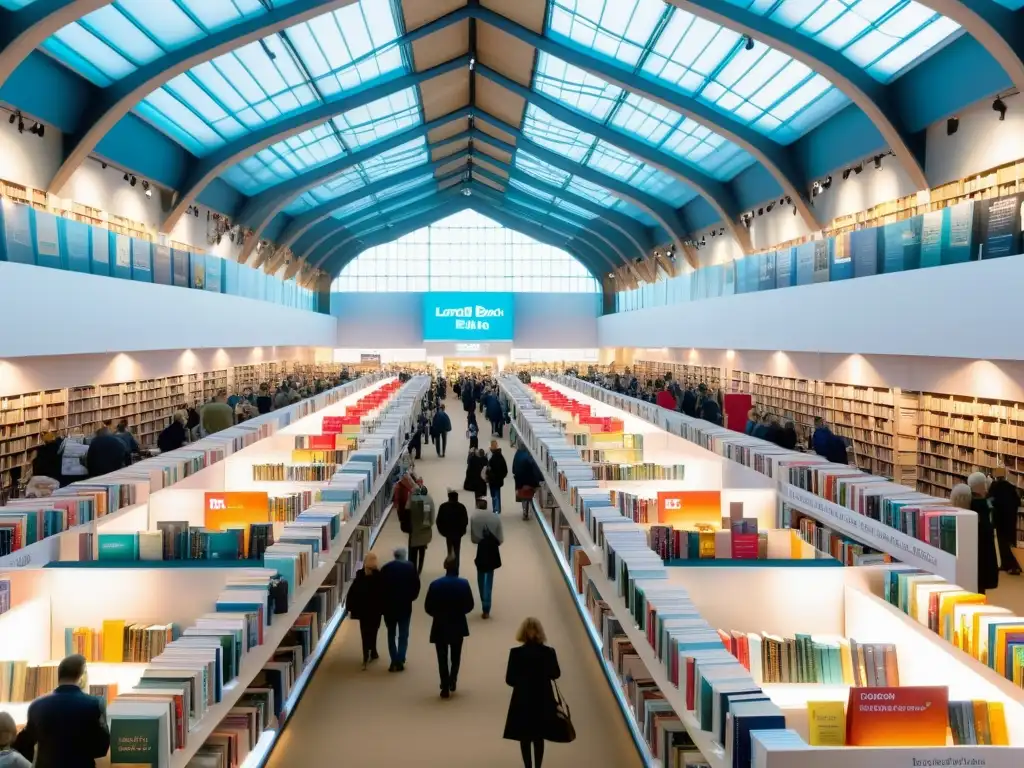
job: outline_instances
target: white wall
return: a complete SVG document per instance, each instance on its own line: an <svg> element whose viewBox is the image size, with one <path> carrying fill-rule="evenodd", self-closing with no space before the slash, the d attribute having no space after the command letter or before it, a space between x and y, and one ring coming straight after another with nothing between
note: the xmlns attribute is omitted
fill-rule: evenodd
<svg viewBox="0 0 1024 768"><path fill-rule="evenodd" d="M8 124L10 114L6 111L0 111L0 178L19 184L45 190L60 166L62 147L62 133L48 124L42 138L28 132L34 121L25 117L25 133L18 134L17 125Z"/></svg>
<svg viewBox="0 0 1024 768"><path fill-rule="evenodd" d="M668 347L937 356L999 360L1024 360L1024 339L1019 332L1020 286L1024 280L1024 257L1005 258L705 300L603 316L597 321L601 347L635 347L639 341L647 347Z"/></svg>
<svg viewBox="0 0 1024 768"><path fill-rule="evenodd" d="M337 347L363 350L424 348L422 307L423 293L331 293L331 314L338 319ZM514 293L514 345L531 348L572 348L597 346L597 319L601 298L598 294Z"/></svg>
<svg viewBox="0 0 1024 768"><path fill-rule="evenodd" d="M318 361L318 350L310 347L250 347L221 349L187 349L78 355L65 355L0 359L0 396L85 385L106 384L225 369L234 366L278 361L313 363Z"/></svg>
<svg viewBox="0 0 1024 768"><path fill-rule="evenodd" d="M152 350L276 346L335 347L336 319L323 314L285 307L277 304L211 292L123 280L5 262L0 262L0 284L3 290L0 311L0 358Z"/></svg>
<svg viewBox="0 0 1024 768"><path fill-rule="evenodd" d="M1002 97L1007 109L1005 120L1000 121L996 112L991 109L991 101L985 100L960 113L958 131L952 136L946 136L946 121L942 120L927 128L927 144L929 149L926 161L926 173L930 183L936 185L967 177L984 170L1020 159L1024 156L1024 99L1019 95Z"/></svg>

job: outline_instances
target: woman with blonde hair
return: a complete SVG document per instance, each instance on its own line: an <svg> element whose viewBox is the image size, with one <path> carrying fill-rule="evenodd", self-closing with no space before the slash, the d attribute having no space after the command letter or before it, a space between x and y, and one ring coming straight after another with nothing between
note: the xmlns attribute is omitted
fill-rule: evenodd
<svg viewBox="0 0 1024 768"><path fill-rule="evenodd" d="M515 638L520 645L510 650L505 681L513 690L508 711L503 738L519 742L525 768L541 768L544 752L544 740L553 740L557 706L554 681L561 676L555 650L546 645L546 636L539 620L529 616L522 623Z"/></svg>
<svg viewBox="0 0 1024 768"><path fill-rule="evenodd" d="M384 586L381 578L378 555L374 552L370 552L365 556L363 567L357 572L348 592L346 600L346 608L348 616L359 621L363 659L363 670L367 668L368 663L380 658L376 648L377 637L384 611Z"/></svg>
<svg viewBox="0 0 1024 768"><path fill-rule="evenodd" d="M172 415L171 423L158 435L157 446L162 453L178 449L188 442L188 433L186 427L188 419L187 410L181 409L175 411Z"/></svg>

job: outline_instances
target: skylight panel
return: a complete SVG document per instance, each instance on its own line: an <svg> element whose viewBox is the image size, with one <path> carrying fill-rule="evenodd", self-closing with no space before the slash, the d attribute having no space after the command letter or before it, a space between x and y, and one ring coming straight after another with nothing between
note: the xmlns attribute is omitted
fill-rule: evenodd
<svg viewBox="0 0 1024 768"><path fill-rule="evenodd" d="M549 149L574 162L581 162L595 142L595 137L585 133L554 118L535 106L529 104L523 123L523 133L534 142Z"/></svg>
<svg viewBox="0 0 1024 768"><path fill-rule="evenodd" d="M554 196L531 187L527 184L515 179L509 179L510 186L540 199L550 202L554 201Z"/></svg>
<svg viewBox="0 0 1024 768"><path fill-rule="evenodd" d="M666 6L661 0L553 0L550 4L550 32L581 47L592 49L605 57L614 59L631 67L636 65L643 53L645 45L665 12Z"/></svg>
<svg viewBox="0 0 1024 768"><path fill-rule="evenodd" d="M363 173L372 181L384 178L425 163L428 161L428 153L425 139L421 138L375 156L362 164Z"/></svg>
<svg viewBox="0 0 1024 768"><path fill-rule="evenodd" d="M557 207L577 217L589 220L596 218L596 214L593 213L576 205L561 199L556 201Z"/></svg>
<svg viewBox="0 0 1024 768"><path fill-rule="evenodd" d="M335 210L332 214L333 218L341 220L372 207L374 203L374 196L367 196L350 203Z"/></svg>
<svg viewBox="0 0 1024 768"><path fill-rule="evenodd" d="M610 114L621 94L622 89L548 54L541 52L538 57L533 86L535 90L552 98L581 113L602 121Z"/></svg>
<svg viewBox="0 0 1024 768"><path fill-rule="evenodd" d="M515 153L515 166L528 174L548 183L561 187L570 179L570 175L520 150Z"/></svg>
<svg viewBox="0 0 1024 768"><path fill-rule="evenodd" d="M420 121L419 103L416 88L409 88L344 113L334 119L334 123L341 133L347 145L352 149L360 148L390 135L417 125Z"/></svg>

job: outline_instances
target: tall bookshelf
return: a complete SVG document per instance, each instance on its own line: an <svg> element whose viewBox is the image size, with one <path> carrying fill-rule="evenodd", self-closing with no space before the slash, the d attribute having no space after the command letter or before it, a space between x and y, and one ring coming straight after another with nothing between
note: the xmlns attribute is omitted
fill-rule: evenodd
<svg viewBox="0 0 1024 768"><path fill-rule="evenodd" d="M663 379L666 373L671 373L673 379L681 384L685 384L689 382L696 384L705 383L709 388L718 389L722 387L722 371L718 366L698 365L679 363L667 363L636 360L632 367L632 372L640 382L645 383L648 379L652 382Z"/></svg>
<svg viewBox="0 0 1024 768"><path fill-rule="evenodd" d="M247 387L251 388L256 393L261 383L267 383L272 388L276 386L280 377L278 362L270 362L246 365L234 366L232 372L232 391L240 392Z"/></svg>
<svg viewBox="0 0 1024 768"><path fill-rule="evenodd" d="M25 475L30 464L30 452L41 443L42 434L49 430L63 430L67 425L67 410L64 390L48 390L0 398L0 472L5 472L20 466Z"/></svg>

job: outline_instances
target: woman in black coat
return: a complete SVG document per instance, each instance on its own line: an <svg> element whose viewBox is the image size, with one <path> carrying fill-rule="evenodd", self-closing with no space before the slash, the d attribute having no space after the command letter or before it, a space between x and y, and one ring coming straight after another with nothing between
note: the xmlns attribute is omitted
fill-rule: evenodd
<svg viewBox="0 0 1024 768"><path fill-rule="evenodd" d="M510 650L505 681L513 690L506 721L503 738L519 742L525 768L541 768L544 751L544 741L550 737L556 716L556 702L553 690L553 681L560 677L560 671L555 650L545 644L546 638L540 622L532 617L523 621L516 638L521 645Z"/></svg>
<svg viewBox="0 0 1024 768"><path fill-rule="evenodd" d="M464 489L473 493L475 498L481 498L487 495L487 484L483 477L483 472L487 465L486 453L481 449L475 451L471 450L467 460L466 476L464 483Z"/></svg>
<svg viewBox="0 0 1024 768"><path fill-rule="evenodd" d="M357 572L346 596L346 609L349 616L359 621L363 655L363 670L367 668L368 663L380 658L375 645L384 610L385 596L379 568L378 556L372 551L365 556L364 567Z"/></svg>

